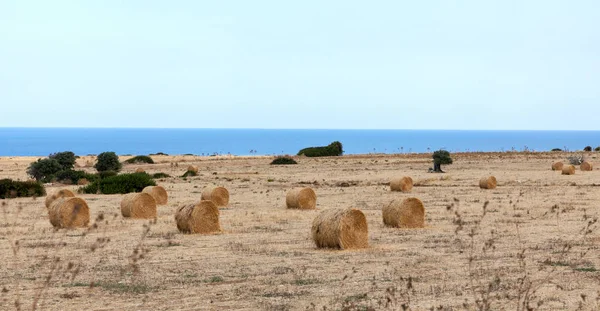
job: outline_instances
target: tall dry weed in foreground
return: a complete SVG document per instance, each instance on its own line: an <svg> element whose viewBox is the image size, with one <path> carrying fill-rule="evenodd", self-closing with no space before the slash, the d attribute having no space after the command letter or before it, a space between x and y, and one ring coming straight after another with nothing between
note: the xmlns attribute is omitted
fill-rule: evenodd
<svg viewBox="0 0 600 311"><path fill-rule="evenodd" d="M6 307L12 306L17 310L37 310L43 307L49 289L61 281L73 283L85 268L87 262L91 259L106 256L101 250L107 246L111 240L107 236L107 226L109 222L103 213L99 213L92 224L86 228L75 231L54 229L52 233L52 247L44 247L40 254L36 253L35 274L41 275L35 278L36 284L33 291L33 295L26 297L22 295L22 279L20 275L25 269L22 265L29 259L28 254L21 253L22 238L15 230L19 225L23 208L22 203L18 203L12 220L9 216L10 201L4 199L1 203L3 222L0 227L5 229L0 234L5 237L9 244L12 255L14 259L12 269L16 275L11 287L10 283L2 288L0 295L4 296L13 293L11 298L2 297L3 306L10 299ZM148 249L144 247L143 241L150 231L151 223L145 225L140 239L134 248L128 262L121 270L122 274L131 271L135 273L139 272L139 262L148 254ZM85 249L86 253L75 260L70 260L65 252L68 245L76 249ZM103 280L94 280L89 283L90 288L102 283ZM67 234L73 237L74 231L78 238L73 242L69 242ZM35 229L33 225L29 228L30 232ZM116 212L113 220L117 218Z"/></svg>
<svg viewBox="0 0 600 311"><path fill-rule="evenodd" d="M575 263L583 262L593 246L589 243L588 238L598 227L598 218L590 216L584 212L582 226L569 240L561 240L558 249L544 254L544 260L534 253L539 245L529 245L522 239L520 224L522 215L516 213L516 203L513 204L514 212L512 221L515 225L513 240L514 249L508 250L514 253L515 263L518 267L516 278L503 272L504 267L499 264L502 257L497 257L496 250L500 238L494 224L487 221L488 201L483 204L482 213L469 222L464 220L464 216L459 207L459 200L454 198L454 203L448 205L447 209L454 212L455 235L460 244L458 252L466 253L468 285L472 299L468 304L473 304L476 309L481 311L494 310L505 305L514 305L514 310L521 311L536 310L555 298L550 294L542 292L543 288L551 287L556 290L563 291L566 287L558 276L558 268L564 264L552 264L570 262ZM599 307L598 302L587 302L582 298L579 309ZM551 208L550 212L541 216L559 217L560 208L556 205ZM522 191L519 196L523 195Z"/></svg>

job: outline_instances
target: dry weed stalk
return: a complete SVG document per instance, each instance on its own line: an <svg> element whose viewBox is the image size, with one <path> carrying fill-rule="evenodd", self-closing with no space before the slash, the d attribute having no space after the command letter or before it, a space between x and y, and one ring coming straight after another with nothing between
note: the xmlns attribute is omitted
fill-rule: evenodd
<svg viewBox="0 0 600 311"><path fill-rule="evenodd" d="M34 289L30 308L25 309L35 310L40 309L52 284L62 279L72 283L82 270L87 259L86 256L81 256L75 261L65 260L62 256L68 244L67 233L72 231L54 229L53 233L57 238L54 247L46 248L36 263L37 270L42 274L41 281ZM110 238L106 237L108 221L103 213L99 213L91 226L82 230L77 240L71 244L76 248L88 249L88 255L104 248L109 244ZM21 203L17 204L17 209L13 221L9 219L9 208L8 199L1 202L3 217L5 231L3 235L9 243L14 261L13 271L21 271L19 263L23 262L21 258L21 243L13 229L17 227L23 207ZM149 251L142 245L149 232L152 222L145 226L141 237L130 257L129 268L135 272L139 272L139 262ZM14 279L15 298L13 304L16 310L23 310L24 306L21 291L21 276ZM93 232L98 234L93 243L87 247L88 238ZM10 288L2 287L2 294L10 292ZM89 287L93 287L96 282L92 281ZM99 252L100 256L104 256L103 252ZM115 214L115 219L119 216Z"/></svg>
<svg viewBox="0 0 600 311"><path fill-rule="evenodd" d="M483 203L483 211L468 226L459 208L459 200L455 199L453 204L447 206L448 210L454 209L454 217L455 233L462 246L460 252L467 252L468 287L471 291L476 309L482 311L494 310L498 305L493 304L503 299L515 302L515 310L520 311L538 310L551 297L543 297L539 291L544 287L550 285L559 290L564 290L557 277L558 272L558 265L552 264L575 260L580 262L586 257L593 246L588 244L588 236L598 228L598 218L589 216L584 212L584 226L572 239L562 242L559 251L542 261L536 261L528 252L533 247L528 247L521 237L519 214L514 213L515 233L517 250L516 257L518 268L518 277L514 279L500 277L497 259L490 263L485 259L494 258L494 251L499 240L496 229L492 228L487 235L482 229L487 213L488 202ZM560 208L556 205L551 208L550 214L556 213L557 221L560 213ZM543 266L529 264L535 261ZM539 277L540 270L545 272ZM512 207L516 209L516 202ZM460 233L466 230L466 234ZM586 300L582 296L582 301ZM522 191L519 195L523 195Z"/></svg>

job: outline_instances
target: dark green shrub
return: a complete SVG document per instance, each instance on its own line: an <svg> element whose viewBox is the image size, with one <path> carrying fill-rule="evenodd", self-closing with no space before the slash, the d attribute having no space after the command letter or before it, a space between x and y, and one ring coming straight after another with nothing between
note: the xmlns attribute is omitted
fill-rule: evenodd
<svg viewBox="0 0 600 311"><path fill-rule="evenodd" d="M297 164L297 162L292 158L288 156L278 156L269 164L274 165L284 165Z"/></svg>
<svg viewBox="0 0 600 311"><path fill-rule="evenodd" d="M591 152L592 151L592 147L590 146L585 146L583 150L587 152Z"/></svg>
<svg viewBox="0 0 600 311"><path fill-rule="evenodd" d="M118 174L117 172L110 170L108 171L104 171L98 172L97 177L98 175L99 179L103 179L108 177L117 176Z"/></svg>
<svg viewBox="0 0 600 311"><path fill-rule="evenodd" d="M598 146L593 150L599 152L600 150L600 146Z"/></svg>
<svg viewBox="0 0 600 311"><path fill-rule="evenodd" d="M553 152L562 152L562 149L558 148L554 148L550 150Z"/></svg>
<svg viewBox="0 0 600 311"><path fill-rule="evenodd" d="M64 151L66 152L62 152L54 153L49 155L49 158L57 160L62 167L62 170L69 170L73 168L76 160L76 157L74 153L70 151Z"/></svg>
<svg viewBox="0 0 600 311"><path fill-rule="evenodd" d="M168 156L168 154L161 152L156 152L158 153L149 154L152 155L161 155Z"/></svg>
<svg viewBox="0 0 600 311"><path fill-rule="evenodd" d="M38 181L46 182L50 182L54 178L54 174L55 174L63 169L60 163L55 159L39 159L35 162L31 163L27 170L27 174Z"/></svg>
<svg viewBox="0 0 600 311"><path fill-rule="evenodd" d="M189 170L185 172L181 177L184 177L195 176L199 175L194 171L189 171Z"/></svg>
<svg viewBox="0 0 600 311"><path fill-rule="evenodd" d="M336 156L341 156L343 153L343 147L340 141L335 141L327 146L317 147L311 147L305 148L300 150L297 155L304 155L308 157Z"/></svg>
<svg viewBox="0 0 600 311"><path fill-rule="evenodd" d="M99 172L108 171L113 171L118 172L122 168L122 164L120 163L117 155L113 152L104 152L100 154L99 154L97 158L97 162L95 166L95 167Z"/></svg>
<svg viewBox="0 0 600 311"><path fill-rule="evenodd" d="M90 182L93 182L99 179L99 175L95 174L90 174L83 171L75 170L64 170L54 174L57 181L65 183L77 184L80 179L86 179Z"/></svg>
<svg viewBox="0 0 600 311"><path fill-rule="evenodd" d="M442 163L443 164L452 164L453 162L448 151L444 150L438 150L433 153L434 168L433 171L438 172L443 172L441 168Z"/></svg>
<svg viewBox="0 0 600 311"><path fill-rule="evenodd" d="M124 174L103 178L96 181L80 189L81 192L86 193L118 194L122 194L134 192L141 192L146 186L155 186L156 184L149 174L143 173L133 173L129 174Z"/></svg>
<svg viewBox="0 0 600 311"><path fill-rule="evenodd" d="M154 164L154 162L151 157L141 155L143 156L136 156L125 161L123 162L126 163L130 164L139 163L143 163Z"/></svg>
<svg viewBox="0 0 600 311"><path fill-rule="evenodd" d="M30 197L34 196L38 197L43 196L46 194L45 190L43 186L40 182L28 181L14 181L10 179L2 179L0 182L0 199L19 197Z"/></svg>
<svg viewBox="0 0 600 311"><path fill-rule="evenodd" d="M156 173L152 175L152 178L156 179L163 178L167 178L171 176L165 173L159 172L160 173Z"/></svg>

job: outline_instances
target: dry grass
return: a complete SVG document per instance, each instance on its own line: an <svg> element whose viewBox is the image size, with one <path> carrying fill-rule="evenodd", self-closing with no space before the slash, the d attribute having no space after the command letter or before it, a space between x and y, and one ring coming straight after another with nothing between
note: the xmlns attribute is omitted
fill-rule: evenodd
<svg viewBox="0 0 600 311"><path fill-rule="evenodd" d="M43 310L193 310L197 309L294 310L430 310L524 310L523 306L541 310L599 310L600 236L596 230L597 224L600 177L596 171L567 176L549 170L551 163L570 154L564 153L511 153L453 154L454 164L444 167L448 174L428 174L429 156L412 154L400 155L346 156L334 159L304 159L301 164L283 169L270 167L266 157L219 158L190 156L160 157L152 168L177 177L181 172L174 162L186 167L192 162L202 167L202 173L189 179L168 178L162 184L169 193L169 205L158 209L156 221L133 221L121 217L119 207L121 195L83 195L90 208L92 222L87 229L56 230L49 224L43 199L22 198L3 200L0 218L0 309ZM311 222L324 209L356 207L365 214L369 230L369 248L358 250L325 250L316 248L311 235ZM189 235L179 233L174 220L175 207L197 199L206 184L225 184L231 193L231 208L219 210L223 233L218 235ZM382 225L381 206L394 199L408 197L404 193L390 192L387 182L400 173L410 175L417 181L427 181L412 189L410 196L418 196L427 208L425 229L400 230ZM319 195L319 210L285 209L286 192L292 187L309 182ZM7 178L26 180L25 169L35 158L0 158L0 169ZM492 174L502 181L502 187L483 192L476 186L477 178ZM49 194L60 188L50 185Z"/></svg>

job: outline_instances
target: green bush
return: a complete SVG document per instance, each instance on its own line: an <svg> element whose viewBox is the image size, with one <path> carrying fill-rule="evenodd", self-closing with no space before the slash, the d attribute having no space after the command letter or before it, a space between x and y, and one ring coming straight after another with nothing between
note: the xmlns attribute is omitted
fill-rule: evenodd
<svg viewBox="0 0 600 311"><path fill-rule="evenodd" d="M562 149L558 148L554 148L550 150L553 152L562 152Z"/></svg>
<svg viewBox="0 0 600 311"><path fill-rule="evenodd" d="M598 146L593 150L599 152L600 150L600 146Z"/></svg>
<svg viewBox="0 0 600 311"><path fill-rule="evenodd" d="M50 182L54 178L54 174L62 170L63 168L59 162L55 159L39 159L35 162L32 162L27 170L27 174L38 181L46 182Z"/></svg>
<svg viewBox="0 0 600 311"><path fill-rule="evenodd" d="M113 152L102 152L104 153L99 154L97 158L97 162L95 166L95 168L99 171L97 172L109 171L113 171L118 172L122 168L122 164L120 163L117 155Z"/></svg>
<svg viewBox="0 0 600 311"><path fill-rule="evenodd" d="M171 176L165 173L159 172L160 173L156 173L152 175L152 178L156 179L163 178L167 178Z"/></svg>
<svg viewBox="0 0 600 311"><path fill-rule="evenodd" d="M284 165L297 164L297 162L292 158L288 156L278 156L269 164L274 165Z"/></svg>
<svg viewBox="0 0 600 311"><path fill-rule="evenodd" d="M86 179L90 182L93 182L99 179L99 174L90 174L83 171L75 170L63 170L55 174L55 178L60 182L66 183L77 184L80 179Z"/></svg>
<svg viewBox="0 0 600 311"><path fill-rule="evenodd" d="M317 147L311 147L305 148L300 150L297 155L304 155L308 157L336 156L341 156L343 153L343 147L340 141L335 141L327 146Z"/></svg>
<svg viewBox="0 0 600 311"><path fill-rule="evenodd" d="M87 193L118 194L122 194L134 192L141 192L146 186L155 186L156 184L149 174L145 173L133 173L129 174L124 174L103 178L96 181L80 189L80 192Z"/></svg>
<svg viewBox="0 0 600 311"><path fill-rule="evenodd" d="M186 171L181 177L197 176L198 174L194 171Z"/></svg>
<svg viewBox="0 0 600 311"><path fill-rule="evenodd" d="M432 158L433 156L434 167L433 171L438 172L443 172L441 168L442 163L443 164L452 164L453 162L449 152L445 150L439 150L434 152Z"/></svg>
<svg viewBox="0 0 600 311"><path fill-rule="evenodd" d="M583 150L587 152L591 152L592 151L592 147L590 146L585 146Z"/></svg>
<svg viewBox="0 0 600 311"><path fill-rule="evenodd" d="M30 197L34 196L38 197L43 196L46 194L45 190L43 186L40 182L26 181L14 181L10 179L2 179L0 182L0 199L19 197Z"/></svg>
<svg viewBox="0 0 600 311"><path fill-rule="evenodd" d="M130 164L139 163L143 163L154 164L154 162L152 158L148 156L143 156L143 155L141 156L136 156L125 161L123 162L126 163Z"/></svg>
<svg viewBox="0 0 600 311"><path fill-rule="evenodd" d="M57 160L62 167L62 170L68 170L73 169L76 159L76 157L74 153L70 151L63 151L65 152L60 152L52 154L50 154L48 158Z"/></svg>
<svg viewBox="0 0 600 311"><path fill-rule="evenodd" d="M104 171L98 172L97 176L98 174L99 179L103 179L108 177L117 176L118 174L117 172L110 170L108 171Z"/></svg>

